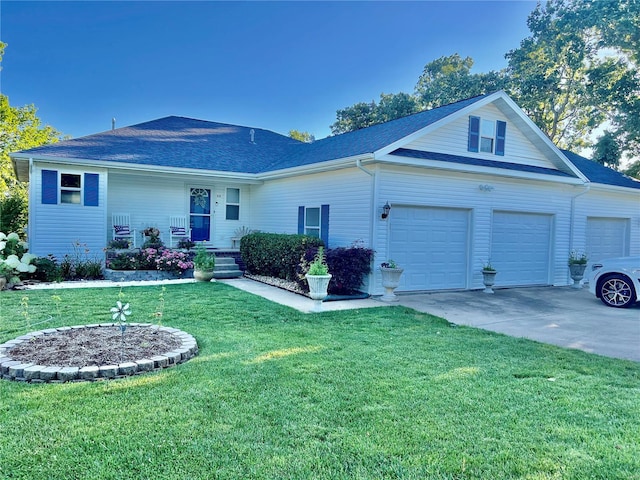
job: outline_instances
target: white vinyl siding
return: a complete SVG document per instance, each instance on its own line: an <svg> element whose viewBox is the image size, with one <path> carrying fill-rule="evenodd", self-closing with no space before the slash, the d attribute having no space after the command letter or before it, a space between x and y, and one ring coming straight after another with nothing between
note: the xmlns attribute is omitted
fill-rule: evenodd
<svg viewBox="0 0 640 480"><path fill-rule="evenodd" d="M106 218L106 206L107 176L106 170L74 168L65 165L63 170L58 164L42 164L36 165L30 178L30 212L28 238L31 253L40 256L54 255L58 260L62 260L65 254L73 255L80 244L79 252L85 254L92 259L102 260L104 255L102 249L106 246L105 237L107 231ZM42 169L57 171L59 180L61 171L65 174L78 175L83 183L85 173L91 173L98 174L98 206L82 206L82 196L79 204L60 203L60 186L57 186L58 204L44 204L40 201L42 185Z"/></svg>
<svg viewBox="0 0 640 480"><path fill-rule="evenodd" d="M430 133L403 146L403 148L443 153L483 159L536 166L553 169L557 169L540 150L535 147L519 130L513 127L498 108L492 105L488 105L473 111L473 115L481 117L482 121L491 121L494 126L497 120L507 121L507 131L505 141L505 156L497 156L491 153L478 152L474 153L468 151L468 144L469 122L468 116L464 116L444 125ZM495 136L493 148L495 149Z"/></svg>
<svg viewBox="0 0 640 480"><path fill-rule="evenodd" d="M369 229L371 214L372 177L355 168L330 172L306 175L295 178L287 178L267 181L264 185L252 185L252 228L258 229L264 232L285 233L298 233L298 206L317 207L324 205L330 205L329 234L329 247L350 246L355 242L361 242L370 247L371 238Z"/></svg>

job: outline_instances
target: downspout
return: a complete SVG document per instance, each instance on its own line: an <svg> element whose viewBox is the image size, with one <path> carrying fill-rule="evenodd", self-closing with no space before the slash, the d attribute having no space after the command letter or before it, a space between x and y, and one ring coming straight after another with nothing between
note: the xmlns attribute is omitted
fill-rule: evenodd
<svg viewBox="0 0 640 480"><path fill-rule="evenodd" d="M28 218L27 225L26 240L31 247L32 243L32 238L31 238L33 231L33 224L32 226L34 214L33 207L35 199L34 200L33 163L33 159L31 156L29 159L29 176L28 180L29 184L28 189Z"/></svg>
<svg viewBox="0 0 640 480"><path fill-rule="evenodd" d="M576 199L581 196L589 192L591 184L588 181L583 184L584 189L585 190L573 196L571 200L570 225L570 249L574 251L575 231L575 225L574 227L576 213L575 210ZM568 273L567 278L568 282L570 279L570 273Z"/></svg>
<svg viewBox="0 0 640 480"><path fill-rule="evenodd" d="M575 210L576 199L581 196L584 195L590 191L590 186L591 186L590 182L586 182L582 185L585 189L585 190L575 195L571 199L570 225L570 246L572 250L574 247L574 240L575 230L574 226L576 213Z"/></svg>
<svg viewBox="0 0 640 480"><path fill-rule="evenodd" d="M375 252L376 243L375 240L375 231L374 226L376 215L375 203L377 199L376 183L377 177L376 172L371 171L362 166L360 157L356 161L356 167L371 177L372 181L370 200L370 204L371 216L369 222L369 228L370 248ZM373 291L375 276L375 272L372 272L369 276L368 292L370 295Z"/></svg>

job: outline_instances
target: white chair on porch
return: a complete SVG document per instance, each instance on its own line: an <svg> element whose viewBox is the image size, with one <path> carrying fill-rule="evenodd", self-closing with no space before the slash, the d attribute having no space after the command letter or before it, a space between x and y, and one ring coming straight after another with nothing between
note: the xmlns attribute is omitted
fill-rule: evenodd
<svg viewBox="0 0 640 480"><path fill-rule="evenodd" d="M137 246L137 238L136 231L131 228L130 214L114 213L112 216L112 239L117 240L122 239L129 240L135 249Z"/></svg>
<svg viewBox="0 0 640 480"><path fill-rule="evenodd" d="M188 224L187 217L183 216L171 216L169 224L170 236L170 243L169 241L170 248L174 248L174 240L177 244L181 239L187 239L187 240L191 238L191 230Z"/></svg>

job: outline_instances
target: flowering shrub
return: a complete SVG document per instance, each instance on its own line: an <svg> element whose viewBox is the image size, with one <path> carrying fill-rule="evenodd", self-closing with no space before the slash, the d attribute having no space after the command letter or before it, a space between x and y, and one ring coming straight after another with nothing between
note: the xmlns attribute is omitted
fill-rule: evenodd
<svg viewBox="0 0 640 480"><path fill-rule="evenodd" d="M106 263L108 268L115 270L155 270L166 271L181 274L186 270L193 268L193 264L188 253L164 248L144 248L137 253L129 252L122 252Z"/></svg>
<svg viewBox="0 0 640 480"><path fill-rule="evenodd" d="M31 263L37 257L27 252L28 248L28 244L20 240L18 234L14 232L7 235L0 231L0 271L4 276L8 278L10 284L19 284L21 276L24 277L26 274L35 272L37 267Z"/></svg>
<svg viewBox="0 0 640 480"><path fill-rule="evenodd" d="M193 268L194 265L186 253L169 249L161 249L156 252L154 260L158 270L172 272L182 274L185 270ZM152 248L147 250L153 250Z"/></svg>

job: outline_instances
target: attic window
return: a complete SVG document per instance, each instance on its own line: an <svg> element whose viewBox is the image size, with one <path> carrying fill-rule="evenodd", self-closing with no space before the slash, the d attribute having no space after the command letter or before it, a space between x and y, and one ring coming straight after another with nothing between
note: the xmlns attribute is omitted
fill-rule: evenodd
<svg viewBox="0 0 640 480"><path fill-rule="evenodd" d="M480 152L504 156L505 152L506 126L506 122L499 120L496 121L484 119L476 116L469 116L469 122L468 145L468 151L473 152Z"/></svg>
<svg viewBox="0 0 640 480"><path fill-rule="evenodd" d="M487 153L493 153L495 136L495 125L493 121L483 119L481 122L480 141L480 151Z"/></svg>

